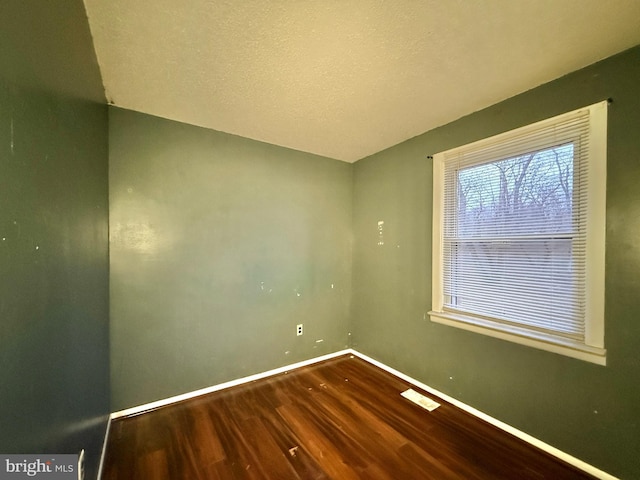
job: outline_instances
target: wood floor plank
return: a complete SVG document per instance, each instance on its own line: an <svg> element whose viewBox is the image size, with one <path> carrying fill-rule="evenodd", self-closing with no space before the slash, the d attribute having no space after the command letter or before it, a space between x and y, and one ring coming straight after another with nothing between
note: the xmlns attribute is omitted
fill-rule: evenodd
<svg viewBox="0 0 640 480"><path fill-rule="evenodd" d="M300 448L301 441L289 425L283 426L283 418L276 412L269 412L264 419L265 424L281 450L288 453L289 457L288 459L294 469L301 479L313 479L322 480L330 478L307 450Z"/></svg>
<svg viewBox="0 0 640 480"><path fill-rule="evenodd" d="M258 469L262 472L268 472L275 478L284 478L299 479L298 475L287 459L288 452L286 453L280 450L276 442L269 432L260 418L254 416L242 422L241 429L248 441L248 447L252 454L252 466Z"/></svg>
<svg viewBox="0 0 640 480"><path fill-rule="evenodd" d="M138 460L138 464L136 468L137 471L142 472L150 478L161 480L170 478L169 473L168 463L165 450L157 450L156 451L152 451L141 456Z"/></svg>
<svg viewBox="0 0 640 480"><path fill-rule="evenodd" d="M543 479L564 480L593 478L587 474L549 455L440 399L424 393L442 405L438 409L428 412L399 395L403 390L416 387L358 358L348 355L272 377L171 405L139 415L114 421L107 447L103 480L149 479L154 480L219 480L306 479L429 480Z"/></svg>
<svg viewBox="0 0 640 480"><path fill-rule="evenodd" d="M327 429L322 428L321 422L316 418L310 417L307 412L295 405L283 405L277 409L283 419L292 429L300 440L299 450L309 453L330 478L349 480L356 480L360 478L351 466L347 463L349 459L345 458L341 453L340 445L342 441L340 431L332 431L326 436ZM357 457L353 459L356 464L360 461Z"/></svg>
<svg viewBox="0 0 640 480"><path fill-rule="evenodd" d="M212 421L209 410L206 405L201 404L193 406L192 415L191 435L200 440L194 444L197 456L206 464L214 464L222 462L226 459L226 454L215 429L215 425Z"/></svg>

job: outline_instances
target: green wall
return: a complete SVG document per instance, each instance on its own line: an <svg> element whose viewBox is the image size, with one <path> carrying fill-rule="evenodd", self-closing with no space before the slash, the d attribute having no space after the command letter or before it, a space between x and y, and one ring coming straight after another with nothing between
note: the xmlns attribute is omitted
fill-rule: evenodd
<svg viewBox="0 0 640 480"><path fill-rule="evenodd" d="M108 175L107 108L82 0L45 2L37 0L4 2L0 5L0 171L0 452L34 454L87 452L87 478L95 478L109 411L108 312Z"/></svg>
<svg viewBox="0 0 640 480"><path fill-rule="evenodd" d="M1 2L0 8L0 255L3 274L0 278L0 453L76 453L81 448L88 450L87 478L95 478L107 413L311 358L353 345L357 349L588 462L623 478L633 478L640 469L640 428L637 407L640 403L640 240L640 46L389 149L352 165L129 111L107 107L82 0ZM431 165L426 156L610 97L607 220L606 337L608 365L603 367L429 322L425 315L431 304ZM111 297L109 306L108 226L111 230ZM305 335L295 337L295 324L304 323Z"/></svg>
<svg viewBox="0 0 640 480"><path fill-rule="evenodd" d="M343 349L348 345L351 289L352 165L345 163L126 110L110 108L111 365L112 369L112 407L114 411L202 388ZM294 326L304 323L304 334L297 338Z"/></svg>
<svg viewBox="0 0 640 480"><path fill-rule="evenodd" d="M640 413L640 220L640 46L616 56L424 134L356 163L354 200L353 347L456 398L604 470L624 478L636 478L640 469ZM431 306L431 197L432 165L426 156L609 98L614 99L609 109L606 274L606 327L607 367L600 366L430 322L425 314ZM383 221L384 245L379 245L378 221Z"/></svg>

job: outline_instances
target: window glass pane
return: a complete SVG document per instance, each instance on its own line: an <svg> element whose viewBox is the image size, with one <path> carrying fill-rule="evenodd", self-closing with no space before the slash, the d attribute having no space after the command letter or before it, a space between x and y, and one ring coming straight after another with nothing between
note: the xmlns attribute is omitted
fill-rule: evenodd
<svg viewBox="0 0 640 480"><path fill-rule="evenodd" d="M596 104L442 152L434 155L433 198L434 209L433 244L432 321L604 364L604 276L606 173L606 136L607 102Z"/></svg>
<svg viewBox="0 0 640 480"><path fill-rule="evenodd" d="M457 231L454 235L461 237L485 237L544 234L549 233L570 233L572 229L573 175L573 161L574 147L573 142L519 156L463 169L458 172L457 205L457 221L454 227Z"/></svg>

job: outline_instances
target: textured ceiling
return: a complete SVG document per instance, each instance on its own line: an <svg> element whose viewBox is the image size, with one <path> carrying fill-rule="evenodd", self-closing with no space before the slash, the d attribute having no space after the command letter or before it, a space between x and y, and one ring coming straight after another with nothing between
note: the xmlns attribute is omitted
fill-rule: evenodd
<svg viewBox="0 0 640 480"><path fill-rule="evenodd" d="M354 161L369 155L640 43L640 0L352 0L84 0L108 100L117 106L346 161Z"/></svg>

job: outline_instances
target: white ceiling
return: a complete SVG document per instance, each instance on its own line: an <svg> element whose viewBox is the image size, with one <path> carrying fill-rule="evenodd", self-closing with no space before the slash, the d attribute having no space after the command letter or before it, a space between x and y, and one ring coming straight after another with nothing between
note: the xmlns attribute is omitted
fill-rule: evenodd
<svg viewBox="0 0 640 480"><path fill-rule="evenodd" d="M342 160L352 162L640 43L640 0L200 0L84 0L108 101L121 107Z"/></svg>

